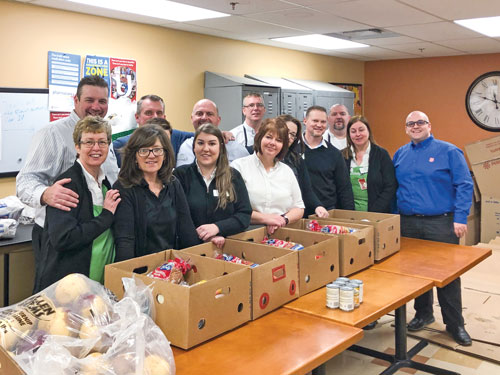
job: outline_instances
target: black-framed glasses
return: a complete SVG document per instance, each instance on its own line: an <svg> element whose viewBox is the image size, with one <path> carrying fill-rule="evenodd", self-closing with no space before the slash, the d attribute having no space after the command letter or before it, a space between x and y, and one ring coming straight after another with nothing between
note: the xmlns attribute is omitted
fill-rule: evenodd
<svg viewBox="0 0 500 375"><path fill-rule="evenodd" d="M256 108L254 107L260 108L264 108L265 105L262 103L250 103L252 104L244 105L245 108Z"/></svg>
<svg viewBox="0 0 500 375"><path fill-rule="evenodd" d="M111 143L106 140L101 140L97 141L93 140L87 140L85 141L81 141L80 144L81 145L86 148L92 148L97 143L99 148L104 148L108 146Z"/></svg>
<svg viewBox="0 0 500 375"><path fill-rule="evenodd" d="M292 132L288 132L288 135L290 139L295 140L297 137L297 133Z"/></svg>
<svg viewBox="0 0 500 375"><path fill-rule="evenodd" d="M405 125L410 128L416 125L420 127L425 125L429 123L428 121L423 120L420 120L416 121L408 121Z"/></svg>
<svg viewBox="0 0 500 375"><path fill-rule="evenodd" d="M137 154L141 157L145 157L143 158L149 157L150 153L151 153L155 156L163 156L165 150L162 148L140 148L137 152Z"/></svg>

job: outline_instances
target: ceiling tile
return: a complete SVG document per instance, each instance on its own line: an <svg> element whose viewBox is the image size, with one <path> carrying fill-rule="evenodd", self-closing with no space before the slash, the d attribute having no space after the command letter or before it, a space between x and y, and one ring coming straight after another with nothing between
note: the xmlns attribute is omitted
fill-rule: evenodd
<svg viewBox="0 0 500 375"><path fill-rule="evenodd" d="M405 3L411 6L448 20L452 20L483 17L500 16L500 1L494 0L412 0L398 0L402 3Z"/></svg>
<svg viewBox="0 0 500 375"><path fill-rule="evenodd" d="M385 48L390 49L396 51L404 52L413 54L415 58L416 57L446 56L457 55L461 55L465 52L442 46L427 42L422 42L420 43L415 43L392 45L384 46Z"/></svg>
<svg viewBox="0 0 500 375"><path fill-rule="evenodd" d="M306 8L301 7L284 10L248 15L249 18L268 22L298 29L313 33L325 33L346 31L369 28L368 25L351 21L325 13Z"/></svg>
<svg viewBox="0 0 500 375"><path fill-rule="evenodd" d="M216 11L232 14L239 15L270 11L285 9L296 7L296 5L276 0L202 0L171 0L181 3L195 6ZM234 11L230 3L234 2L236 3Z"/></svg>
<svg viewBox="0 0 500 375"><path fill-rule="evenodd" d="M429 41L449 40L479 37L482 35L480 34L450 22L439 22L420 25L413 25L393 27L389 27L388 29L397 33L411 37Z"/></svg>
<svg viewBox="0 0 500 375"><path fill-rule="evenodd" d="M348 49L342 50L342 52L350 54L356 56L363 56L369 58L387 58L385 59L391 58L396 59L403 58L416 57L410 53L398 51L394 51L394 50L376 47L368 47L370 48Z"/></svg>
<svg viewBox="0 0 500 375"><path fill-rule="evenodd" d="M303 35L304 32L294 29L279 26L264 22L253 20L239 16L233 16L221 18L186 22L189 24L221 30L229 32L227 37L231 38L231 33L233 32L246 36L244 37L253 39L260 38L270 38Z"/></svg>
<svg viewBox="0 0 500 375"><path fill-rule="evenodd" d="M496 40L491 38L483 37L481 38L459 39L446 41L442 41L436 42L440 45L456 49L462 51L470 53L500 53L500 40Z"/></svg>
<svg viewBox="0 0 500 375"><path fill-rule="evenodd" d="M405 36L399 36L395 37L379 38L370 39L366 39L358 40L354 39L352 40L358 41L362 43L367 44L374 46L383 46L393 44L398 44L413 43L420 42L420 40L413 38L412 38Z"/></svg>
<svg viewBox="0 0 500 375"><path fill-rule="evenodd" d="M433 16L392 0L358 0L354 1L346 2L335 4L314 5L314 9L327 12L344 18L378 27L384 27L402 25L407 25L410 19L413 24L427 23L440 21L441 20Z"/></svg>
<svg viewBox="0 0 500 375"><path fill-rule="evenodd" d="M184 23L174 23L172 24L159 25L165 27L189 32L220 37L225 38L240 40L247 40L246 36L235 32L231 32L231 38L228 37L228 32L226 31L205 27Z"/></svg>

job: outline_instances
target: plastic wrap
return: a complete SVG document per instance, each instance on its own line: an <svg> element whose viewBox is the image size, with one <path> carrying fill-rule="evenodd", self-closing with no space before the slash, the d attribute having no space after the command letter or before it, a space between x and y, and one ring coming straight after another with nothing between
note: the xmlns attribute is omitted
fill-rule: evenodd
<svg viewBox="0 0 500 375"><path fill-rule="evenodd" d="M15 305L0 309L0 345L9 352L28 375L76 375L175 375L175 365L170 345L163 333L150 317L141 311L148 302L144 294L150 294L149 288L134 285L131 292L118 302L114 302L102 285L79 274L73 274L68 276L37 294ZM142 301L140 306L135 299ZM128 281L129 288L132 281Z"/></svg>
<svg viewBox="0 0 500 375"><path fill-rule="evenodd" d="M21 213L25 206L16 196L7 196L7 197L0 199L0 218L5 219L13 219L17 221Z"/></svg>

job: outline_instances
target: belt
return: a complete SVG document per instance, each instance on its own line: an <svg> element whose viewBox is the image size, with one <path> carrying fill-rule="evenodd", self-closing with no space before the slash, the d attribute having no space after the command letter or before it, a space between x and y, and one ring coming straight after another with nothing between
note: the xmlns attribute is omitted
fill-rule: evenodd
<svg viewBox="0 0 500 375"><path fill-rule="evenodd" d="M403 216L411 217L428 218L433 218L446 217L453 216L453 212L448 212L446 213L435 215L415 214L413 215L400 215Z"/></svg>

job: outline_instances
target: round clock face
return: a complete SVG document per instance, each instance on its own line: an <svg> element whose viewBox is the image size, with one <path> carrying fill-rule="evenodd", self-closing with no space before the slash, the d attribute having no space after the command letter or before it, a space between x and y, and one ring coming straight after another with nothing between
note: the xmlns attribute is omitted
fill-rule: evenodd
<svg viewBox="0 0 500 375"><path fill-rule="evenodd" d="M466 106L468 114L475 124L488 131L500 131L500 71L493 71L479 76L470 86L466 95Z"/></svg>

